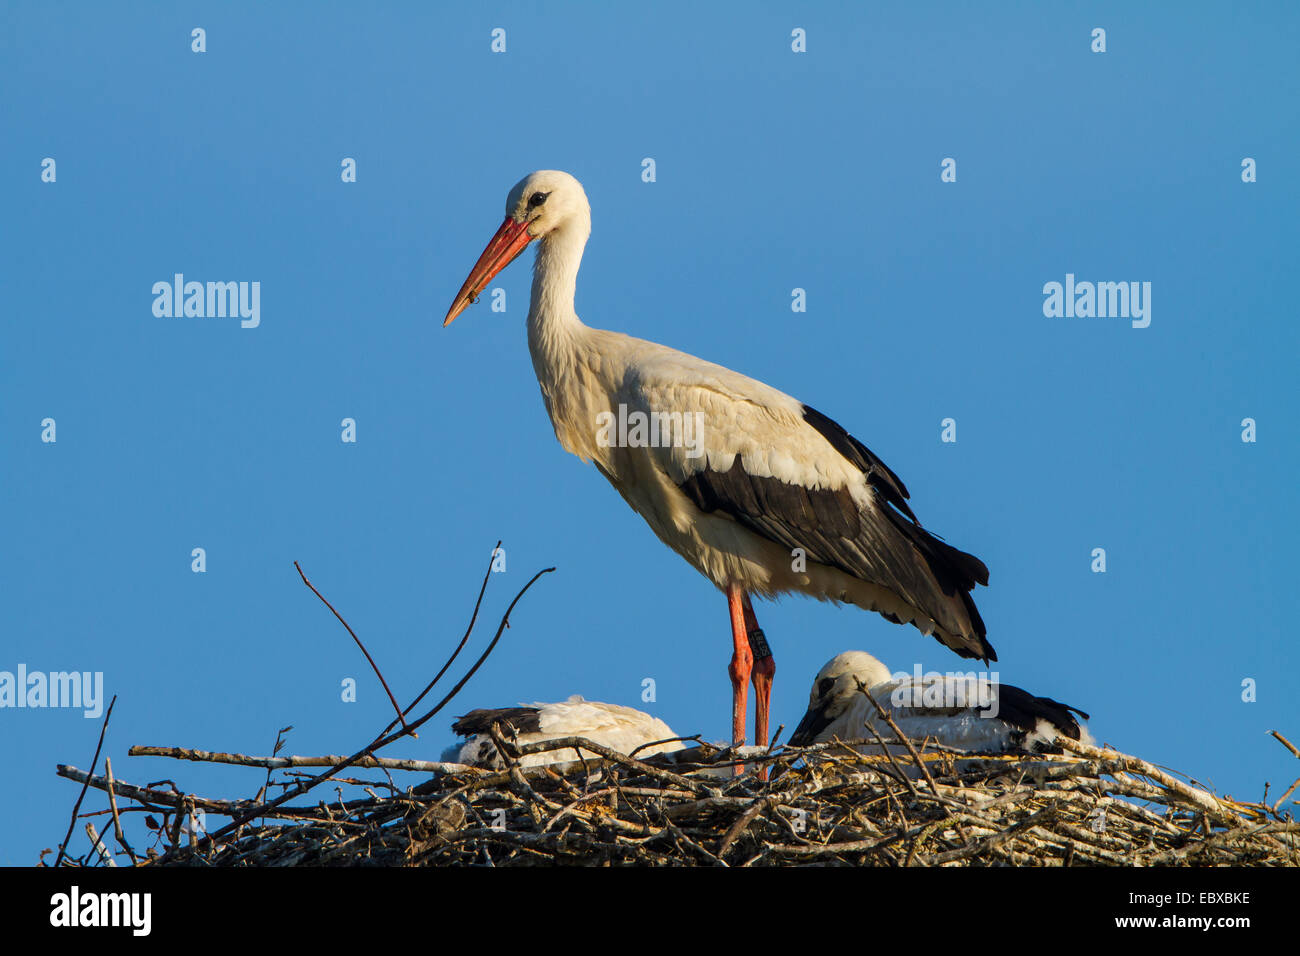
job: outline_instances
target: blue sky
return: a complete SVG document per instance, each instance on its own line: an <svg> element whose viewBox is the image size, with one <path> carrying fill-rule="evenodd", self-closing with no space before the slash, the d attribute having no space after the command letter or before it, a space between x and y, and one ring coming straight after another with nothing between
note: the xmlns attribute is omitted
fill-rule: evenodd
<svg viewBox="0 0 1300 956"><path fill-rule="evenodd" d="M565 168L584 182L595 220L576 295L583 321L667 343L762 379L836 418L904 478L921 521L989 564L992 584L976 594L1005 680L1090 710L1097 737L1243 799L1286 788L1298 768L1267 730L1300 739L1300 683L1289 616L1297 569L1295 259L1298 235L1297 9L1293 5L963 4L428 4L344 5L7 3L0 52L6 147L0 154L2 324L0 332L1 669L100 671L118 701L106 744L118 777L233 797L256 791L262 772L126 757L132 743L266 753L285 724L294 754L352 752L390 719L390 706L348 636L296 577L294 559L359 632L403 699L420 689L461 636L493 542L504 539L508 570L491 579L480 640L534 570L557 566L524 600L495 655L429 732L388 752L436 759L454 713L573 694L649 708L681 733L728 735L730 638L723 596L655 538L598 473L558 447L541 402L524 339L530 268L520 261L500 276L507 312L479 304L444 331L440 318L500 219L507 189L534 168ZM0 864L29 864L61 838L77 787L53 774L58 762L88 767L100 723L68 709L0 709L0 764L8 781L0 821ZM938 643L868 613L793 597L757 607L778 661L772 720L794 727L817 668L842 649L866 649L900 670L962 668ZM154 316L152 286L180 272L190 280L260 282L260 322ZM1151 282L1151 322L1044 316L1044 283L1076 280ZM791 312L791 289L806 289L807 312ZM942 419L957 420L957 442L940 441ZM360 699L342 702L339 682L352 677ZM340 181L343 158L356 159L357 182ZM191 52L192 28L206 30L206 53ZM357 442L340 441L342 419L356 420ZM1106 53L1091 52L1093 28L1106 29ZM192 549L206 549L206 572L191 572ZM1093 548L1106 549L1106 573L1091 571ZM791 51L792 29L806 30L807 52ZM1242 419L1257 421L1257 441L1242 442ZM1242 182L1243 158L1256 160L1257 182ZM490 51L495 27L506 29L506 52ZM950 156L958 181L939 180Z"/></svg>

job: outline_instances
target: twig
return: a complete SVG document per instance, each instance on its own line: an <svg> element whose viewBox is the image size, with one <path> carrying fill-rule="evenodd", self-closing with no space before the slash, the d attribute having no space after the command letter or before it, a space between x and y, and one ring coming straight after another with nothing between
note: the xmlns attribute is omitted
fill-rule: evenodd
<svg viewBox="0 0 1300 956"><path fill-rule="evenodd" d="M941 864L955 861L984 853L1004 843L1012 837L1054 817L1057 811L1057 805L1052 803L1024 819L986 838L959 849L938 854L930 858L931 864Z"/></svg>
<svg viewBox="0 0 1300 956"><path fill-rule="evenodd" d="M97 855L100 861L107 866L116 868L117 864L93 824L88 821L85 825L85 829L91 844L92 849Z"/></svg>
<svg viewBox="0 0 1300 956"><path fill-rule="evenodd" d="M938 794L936 784L927 767L920 757L910 740L901 730L893 719L874 698L861 680L856 678L859 690L865 695L875 708L879 715L883 718L899 740L903 743L929 784L932 793Z"/></svg>
<svg viewBox="0 0 1300 956"><path fill-rule="evenodd" d="M904 785L912 796L916 798L918 794L908 776L897 763L885 742L872 723L868 722L866 726L871 731L884 755L897 774L898 778Z"/></svg>
<svg viewBox="0 0 1300 956"><path fill-rule="evenodd" d="M405 709L403 713L410 713L433 688L451 666L467 643L473 631L495 560L496 555L502 543L499 539L493 551L476 600L468 627L461 640L451 655L436 675ZM383 736L392 730L396 722L390 722L379 735Z"/></svg>
<svg viewBox="0 0 1300 956"><path fill-rule="evenodd" d="M699 782L630 757L616 750L579 736L568 736L525 745L519 745L515 749L520 756L552 751L579 748L592 752L613 762L639 771L650 776L670 782L676 786L696 792L706 786Z"/></svg>
<svg viewBox="0 0 1300 956"><path fill-rule="evenodd" d="M1218 800L1207 792L1178 780L1170 774L1141 759L1092 746L1058 735L1056 742L1066 749L1099 760L1107 771L1112 768L1135 771L1159 783L1169 792L1176 794L1205 813L1217 819L1231 819L1230 815Z"/></svg>
<svg viewBox="0 0 1300 956"><path fill-rule="evenodd" d="M134 745L128 751L129 756L154 756L198 762L209 762L272 769L285 769L297 767L323 767L334 766L347 758L341 755L265 757L176 747ZM413 759L369 756L354 761L352 765L364 769L378 768L426 773L471 771L475 769L461 764Z"/></svg>
<svg viewBox="0 0 1300 956"><path fill-rule="evenodd" d="M276 799L242 814L217 832L206 837L204 843L210 843L233 832L239 827L260 815L259 811L272 809L308 791L340 771L416 729L437 714L459 691L477 671L495 647L504 631L508 626L509 616L520 599L542 575L552 572L555 568L547 568L536 573L523 587L509 605L490 644L468 672L434 708L400 732L394 733L377 740L328 770L288 790Z"/></svg>
<svg viewBox="0 0 1300 956"><path fill-rule="evenodd" d="M389 698L400 722L406 727L404 716L382 673L363 643L346 621L333 606L306 577L298 561L294 560L294 565L304 583L325 605L343 625L358 646L376 674Z"/></svg>
<svg viewBox="0 0 1300 956"><path fill-rule="evenodd" d="M1300 750L1285 737L1275 730L1269 733L1280 742L1296 757L1300 759Z"/></svg>
<svg viewBox="0 0 1300 956"><path fill-rule="evenodd" d="M772 805L772 798L767 798L753 801L751 805L729 829L720 844L716 854L719 859L723 859L734 841L740 836L756 816Z"/></svg>
<svg viewBox="0 0 1300 956"><path fill-rule="evenodd" d="M59 848L54 867L59 867L66 853L67 844L71 837L82 802L89 785L88 781L83 786L74 807L67 833ZM92 775L99 758L106 730L116 699L114 694L105 714L91 767Z"/></svg>
<svg viewBox="0 0 1300 956"><path fill-rule="evenodd" d="M1276 815L1282 805L1300 785L1300 778L1297 778L1276 802L1272 804L1271 808ZM1269 733L1280 742L1296 757L1300 759L1300 750L1286 738L1275 730Z"/></svg>
<svg viewBox="0 0 1300 956"><path fill-rule="evenodd" d="M278 730L276 739L272 753L273 757L279 753L282 748L284 735L293 730L292 724ZM269 791L272 781L272 768L268 767L265 781L263 786L256 797L257 800L262 800ZM128 755L134 755L133 748L128 751Z"/></svg>
<svg viewBox="0 0 1300 956"><path fill-rule="evenodd" d="M768 746L769 752L777 749L777 741L781 735L785 728L785 724L780 724L772 735Z"/></svg>
<svg viewBox="0 0 1300 956"><path fill-rule="evenodd" d="M1276 814L1282 805L1300 785L1300 778L1297 778L1276 802L1272 804L1272 811Z"/></svg>
<svg viewBox="0 0 1300 956"><path fill-rule="evenodd" d="M113 821L115 838L127 853L134 864L138 862L135 852L127 841L121 824L115 792L111 758L107 754L105 758L107 790Z"/></svg>

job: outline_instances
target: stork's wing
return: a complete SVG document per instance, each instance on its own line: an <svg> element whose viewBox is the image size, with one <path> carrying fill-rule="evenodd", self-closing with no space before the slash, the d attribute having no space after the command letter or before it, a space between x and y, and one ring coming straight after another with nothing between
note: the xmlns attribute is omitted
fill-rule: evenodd
<svg viewBox="0 0 1300 956"><path fill-rule="evenodd" d="M1041 722L1049 724L1058 732L1076 740L1081 740L1081 728L1074 715L1088 720L1088 713L1053 699L1034 695L1016 686L997 683L982 686L964 675L939 675L924 678L919 684L909 677L871 689L872 695L910 737L934 736L942 742L964 747L1010 746L1041 750L1041 746L1028 746L1027 741L1038 737ZM860 709L871 719L874 710L867 701Z"/></svg>
<svg viewBox="0 0 1300 956"><path fill-rule="evenodd" d="M1029 734L1035 731L1038 721L1043 720L1054 726L1063 734L1075 740L1081 740L1081 728L1074 715L1089 720L1089 714L1075 707L1057 701L1051 698L1036 696L1016 686L999 684L997 688L998 718Z"/></svg>
<svg viewBox="0 0 1300 956"><path fill-rule="evenodd" d="M785 394L725 368L662 347L630 365L617 397L631 409L652 413L694 415L699 431L696 448L664 444L648 449L658 465L695 505L705 512L725 514L785 549L801 548L809 559L892 591L941 627L940 640L964 657L997 660L969 591L977 584L987 584L988 570L978 558L951 547L922 528L907 503L907 487L878 457L832 420Z"/></svg>
<svg viewBox="0 0 1300 956"><path fill-rule="evenodd" d="M539 732L540 728L540 709L536 706L519 706L521 707L486 709L476 709L459 718L452 726L453 733L465 737L488 733L493 724L499 724L502 732L519 734Z"/></svg>

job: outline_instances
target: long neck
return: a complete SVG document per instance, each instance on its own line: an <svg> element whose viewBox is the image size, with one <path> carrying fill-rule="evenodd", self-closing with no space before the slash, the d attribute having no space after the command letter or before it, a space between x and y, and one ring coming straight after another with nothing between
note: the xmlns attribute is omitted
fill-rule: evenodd
<svg viewBox="0 0 1300 956"><path fill-rule="evenodd" d="M573 308L577 275L589 230L578 223L571 223L568 227L556 230L542 239L536 256L528 321L529 346L538 378L544 393L548 393L560 377L565 375L572 363L578 340L586 329Z"/></svg>

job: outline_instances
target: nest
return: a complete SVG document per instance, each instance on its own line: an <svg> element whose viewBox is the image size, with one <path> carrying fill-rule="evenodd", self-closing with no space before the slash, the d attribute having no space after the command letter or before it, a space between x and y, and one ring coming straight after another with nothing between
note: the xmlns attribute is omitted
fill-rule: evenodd
<svg viewBox="0 0 1300 956"><path fill-rule="evenodd" d="M1283 806L1300 785L1299 779L1273 804L1228 800L1139 758L1058 737L1059 755L963 753L908 738L883 711L894 737L876 737L870 754L839 742L803 748L721 750L704 744L639 760L578 737L522 746L489 728L501 762L499 770L375 756L379 750L408 737L444 709L497 646L517 602L548 569L536 573L510 603L485 651L446 696L417 719L413 711L447 672L471 638L491 573L488 567L466 633L439 673L407 707L401 708L360 638L298 568L303 581L348 630L375 671L398 715L368 746L350 756L280 756L284 727L269 758L171 747L131 747L129 754L265 768L267 782L252 799L217 799L184 792L169 780L140 787L115 778L108 758L102 776L95 773L116 698L109 703L89 773L61 764L57 773L83 785L54 865L230 866L673 865L1290 865L1300 864L1300 829ZM142 815L153 845L137 854L122 822ZM78 859L68 849L77 820L82 819L91 847ZM108 807L81 813L82 801L91 787L106 794ZM118 851L111 850L92 819L109 816ZM327 783L339 790L337 800L311 802L310 792ZM413 772L429 778L416 786L399 786L392 775ZM523 767L521 758L551 752L556 764ZM381 770L384 780L345 776L358 770ZM1273 735L1298 758L1300 751L1276 731ZM213 816L231 820L215 829L206 822ZM365 797L344 801L343 788Z"/></svg>
<svg viewBox="0 0 1300 956"><path fill-rule="evenodd" d="M60 766L60 774L109 792L113 804L125 803L163 815L153 822L156 846L133 861L141 865L237 866L650 865L1113 865L1120 866L1297 865L1300 861L1300 826L1280 809L1292 790L1272 805L1223 799L1139 758L1062 739L1067 751L1057 756L1014 754L971 755L893 737L883 753L865 754L838 742L806 748L732 752L703 745L639 761L577 737L520 747L498 737L506 768L489 772L453 765L368 757L351 765L401 771L433 771L433 778L402 790L395 783L327 777L361 787L368 796L354 801L268 807L269 802L213 800L171 790L137 787ZM131 753L271 767L326 766L343 758L253 757L169 748L133 748ZM600 758L521 769L518 757L547 750L575 757L577 745ZM237 824L209 836L186 824L198 810L233 817ZM99 863L107 850L91 826ZM265 816L237 823L259 808Z"/></svg>

